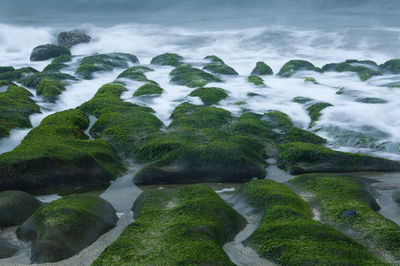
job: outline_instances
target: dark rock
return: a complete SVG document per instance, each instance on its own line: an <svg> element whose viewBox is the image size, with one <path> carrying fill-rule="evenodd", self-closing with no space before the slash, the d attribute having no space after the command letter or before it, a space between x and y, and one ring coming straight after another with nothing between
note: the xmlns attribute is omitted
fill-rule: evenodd
<svg viewBox="0 0 400 266"><path fill-rule="evenodd" d="M70 48L78 44L84 43L88 43L91 41L91 37L83 33L76 31L72 31L68 32L61 32L58 36L58 44Z"/></svg>
<svg viewBox="0 0 400 266"><path fill-rule="evenodd" d="M8 258L12 256L18 251L18 247L14 245L3 239L0 239L0 259Z"/></svg>
<svg viewBox="0 0 400 266"><path fill-rule="evenodd" d="M400 203L400 189L395 190L392 194L392 198L395 202Z"/></svg>
<svg viewBox="0 0 400 266"><path fill-rule="evenodd" d="M65 54L66 55L71 55L69 49L63 46L54 45L50 44L45 44L47 45L41 45L34 48L31 54L30 59L32 61L43 61L51 58L55 58Z"/></svg>
<svg viewBox="0 0 400 266"><path fill-rule="evenodd" d="M115 226L118 219L111 204L104 200L98 197L81 194L79 195L70 195L44 205L35 212L17 231L17 236L23 240L29 240L33 242L32 248L31 259L32 263L37 263L54 262L66 259L76 254L94 242L103 234Z"/></svg>
<svg viewBox="0 0 400 266"><path fill-rule="evenodd" d="M346 218L356 216L359 214L354 210L344 210L341 215L341 218Z"/></svg>
<svg viewBox="0 0 400 266"><path fill-rule="evenodd" d="M41 202L34 197L27 193L20 191L4 191L0 193L0 226L4 227L21 224L33 214L40 206Z"/></svg>

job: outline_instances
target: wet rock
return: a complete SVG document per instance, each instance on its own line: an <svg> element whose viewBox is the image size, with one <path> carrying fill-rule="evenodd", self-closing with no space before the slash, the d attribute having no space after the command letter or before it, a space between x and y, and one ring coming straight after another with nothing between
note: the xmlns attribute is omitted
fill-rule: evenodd
<svg viewBox="0 0 400 266"><path fill-rule="evenodd" d="M67 47L50 44L45 44L47 45L41 45L34 48L31 54L30 59L32 61L43 61L51 58L55 58L60 56L63 55L72 55Z"/></svg>
<svg viewBox="0 0 400 266"><path fill-rule="evenodd" d="M181 60L183 60L183 57L177 54L173 53L165 53L155 57L151 60L151 64L155 65L168 66L175 66L175 67L181 64Z"/></svg>
<svg viewBox="0 0 400 266"><path fill-rule="evenodd" d="M81 194L79 195L70 195L44 205L35 212L17 231L17 236L23 240L29 240L33 242L32 248L31 259L32 263L56 262L70 257L76 254L91 244L103 234L115 226L118 219L111 204L104 200L98 197Z"/></svg>
<svg viewBox="0 0 400 266"><path fill-rule="evenodd" d="M12 256L17 252L19 248L18 247L3 239L0 239L0 259L8 258Z"/></svg>
<svg viewBox="0 0 400 266"><path fill-rule="evenodd" d="M260 61L261 62L257 62L255 68L252 70L251 75L273 75L273 72L270 66L265 63Z"/></svg>
<svg viewBox="0 0 400 266"><path fill-rule="evenodd" d="M387 103L387 101L379 98L367 97L363 98L357 98L356 101L361 103L374 104L383 104Z"/></svg>
<svg viewBox="0 0 400 266"><path fill-rule="evenodd" d="M91 37L90 36L78 31L71 31L69 32L63 32L59 33L58 38L58 44L70 48L78 44L84 43L88 43L91 41Z"/></svg>
<svg viewBox="0 0 400 266"><path fill-rule="evenodd" d="M281 68L278 74L279 76L287 78L290 77L299 71L309 71L322 72L321 68L316 67L311 63L307 61L303 60L290 60Z"/></svg>
<svg viewBox="0 0 400 266"><path fill-rule="evenodd" d="M358 215L358 213L354 210L346 210L342 212L341 217L342 218L346 218Z"/></svg>
<svg viewBox="0 0 400 266"><path fill-rule="evenodd" d="M392 198L395 202L400 203L400 189L395 190L392 194Z"/></svg>
<svg viewBox="0 0 400 266"><path fill-rule="evenodd" d="M0 227L4 227L21 224L27 219L41 206L41 202L31 195L27 193L20 191L4 191L0 193Z"/></svg>

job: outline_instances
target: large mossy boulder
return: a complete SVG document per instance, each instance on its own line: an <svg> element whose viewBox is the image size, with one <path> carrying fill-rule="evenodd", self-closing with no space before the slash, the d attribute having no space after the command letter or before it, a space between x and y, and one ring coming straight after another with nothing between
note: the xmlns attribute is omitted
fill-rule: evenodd
<svg viewBox="0 0 400 266"><path fill-rule="evenodd" d="M312 219L312 214L306 202L284 185L270 180L259 180L246 183L241 187L236 196L262 212L263 216L260 226L256 230L244 243L253 248L263 257L280 265L379 265L383 263L359 243L327 225Z"/></svg>
<svg viewBox="0 0 400 266"><path fill-rule="evenodd" d="M248 82L252 83L256 86L262 87L266 87L266 83L265 85L264 80L260 77L256 75L250 75L247 79Z"/></svg>
<svg viewBox="0 0 400 266"><path fill-rule="evenodd" d="M54 80L63 81L64 82L77 80L75 77L65 73L57 72L38 72L24 78L19 82L25 86L31 88L36 88L40 81L44 79L50 79Z"/></svg>
<svg viewBox="0 0 400 266"><path fill-rule="evenodd" d="M394 74L399 74L400 72L400 59L392 59L387 61L383 64L380 67L383 72L390 72Z"/></svg>
<svg viewBox="0 0 400 266"><path fill-rule="evenodd" d="M6 92L0 92L0 138L4 137L8 135L11 129L18 128L28 128L32 127L29 117L35 113L40 113L40 107L30 98L33 96L29 91L10 82L0 81L0 87L7 87Z"/></svg>
<svg viewBox="0 0 400 266"><path fill-rule="evenodd" d="M97 138L102 138L111 144L116 151L127 156L132 156L134 150L144 143L150 134L156 133L160 132L160 127L164 125L157 117L153 115L154 111L150 108L123 101L120 97L126 89L122 84L113 82L103 85L92 99L81 106L79 108L87 114L96 116L98 119L90 130L90 134Z"/></svg>
<svg viewBox="0 0 400 266"><path fill-rule="evenodd" d="M192 67L187 64L181 64L170 72L171 82L175 83L179 85L187 86L193 88L198 87L202 87L211 82L221 82L221 80L215 76L211 74L197 68Z"/></svg>
<svg viewBox="0 0 400 266"><path fill-rule="evenodd" d="M30 59L32 61L42 61L58 57L62 55L71 55L70 51L67 47L63 46L55 45L51 44L47 44L45 45L41 45L34 48L31 54Z"/></svg>
<svg viewBox="0 0 400 266"><path fill-rule="evenodd" d="M21 68L12 70L8 69L9 70L0 73L0 81L19 81L25 77L38 72L39 71L31 67L23 67Z"/></svg>
<svg viewBox="0 0 400 266"><path fill-rule="evenodd" d="M165 90L158 85L153 83L146 83L146 84L140 87L135 91L133 95L134 97L143 96L157 96L161 95L164 91Z"/></svg>
<svg viewBox="0 0 400 266"><path fill-rule="evenodd" d="M359 78L363 81L364 81L374 76L377 76L382 75L377 64L375 62L367 60L366 61L352 60L346 60L345 62L328 64L322 67L323 72L329 71L344 72L354 72L358 74Z"/></svg>
<svg viewBox="0 0 400 266"><path fill-rule="evenodd" d="M167 190L149 190L142 193L135 203L133 210L137 220L127 227L116 241L106 249L92 265L195 265L233 265L221 247L229 241L244 227L245 221L240 215L226 204L216 193L206 186L202 185L191 185Z"/></svg>
<svg viewBox="0 0 400 266"><path fill-rule="evenodd" d="M101 140L88 140L88 136L84 132L89 125L89 117L79 110L68 110L53 114L45 118L38 127L34 128L13 151L1 154L0 157L0 187L3 189L18 189L26 191L32 191L40 189L63 186L95 186L108 185L112 179L116 178L123 169L123 165L109 144Z"/></svg>
<svg viewBox="0 0 400 266"><path fill-rule="evenodd" d="M73 46L84 43L88 43L91 41L91 37L88 35L84 33L77 31L71 31L67 32L60 32L57 39L58 44L62 46L66 46L66 47L70 48Z"/></svg>
<svg viewBox="0 0 400 266"><path fill-rule="evenodd" d="M20 191L4 191L0 193L0 227L6 227L15 225L19 225L26 221L41 205L41 202L30 194Z"/></svg>
<svg viewBox="0 0 400 266"><path fill-rule="evenodd" d="M359 154L335 151L323 146L308 143L294 142L292 143L285 144L280 147L280 152L278 161L278 165L290 171L292 174L320 172L348 172L371 171L400 171L400 163L386 159Z"/></svg>
<svg viewBox="0 0 400 266"><path fill-rule="evenodd" d="M215 87L203 87L195 90L190 93L189 96L194 97L199 97L205 105L211 105L216 104L220 101L228 97L228 94L224 89Z"/></svg>
<svg viewBox="0 0 400 266"><path fill-rule="evenodd" d="M139 66L141 65L137 66L131 67L125 70L121 73L119 75L117 78L119 79L124 78L130 79L135 81L144 82L150 82L150 80L148 80L145 74L147 72L155 71L151 68L146 66Z"/></svg>
<svg viewBox="0 0 400 266"><path fill-rule="evenodd" d="M56 101L58 97L65 89L65 87L63 83L58 80L54 79L50 79L44 78L45 79L41 79L39 83L37 84L36 89L37 95L42 96L45 101L54 102Z"/></svg>
<svg viewBox="0 0 400 266"><path fill-rule="evenodd" d="M97 54L90 56L84 57L81 61L80 65L76 71L76 75L84 79L93 79L93 72L106 71L111 71L115 68L128 68L129 64L127 63L132 63L136 64L140 62L135 55L123 53L109 53L107 54Z"/></svg>
<svg viewBox="0 0 400 266"><path fill-rule="evenodd" d="M260 76L269 75L273 75L273 71L271 67L264 62L260 61L261 62L257 62L255 68L252 70L251 75L256 75Z"/></svg>
<svg viewBox="0 0 400 266"><path fill-rule="evenodd" d="M205 65L204 65L203 69L211 72L216 74L227 75L238 75L238 73L231 67L225 64L225 62L221 59L216 56L208 56L203 59L211 61Z"/></svg>
<svg viewBox="0 0 400 266"><path fill-rule="evenodd" d="M69 195L57 200L44 205L37 210L31 217L18 228L17 235L20 239L32 241L31 259L32 263L38 263L55 262L66 259L76 254L97 240L100 236L108 231L115 226L118 219L111 204L101 198L88 195L81 194L77 195Z"/></svg>
<svg viewBox="0 0 400 266"><path fill-rule="evenodd" d="M303 60L291 60L283 65L278 74L279 76L287 78L290 77L299 71L309 71L322 72L322 70L311 63L307 61Z"/></svg>
<svg viewBox="0 0 400 266"><path fill-rule="evenodd" d="M385 218L377 212L379 207L372 196L368 192L370 189L365 180L345 175L323 174L309 174L299 176L289 182L301 191L311 194L313 198L309 199L321 207L321 217L322 221L337 228L341 228L345 232L349 232L352 236L356 236L357 240L369 247L376 254L389 262L397 264L400 260L400 228L397 224Z"/></svg>
<svg viewBox="0 0 400 266"><path fill-rule="evenodd" d="M66 67L68 66L64 63L71 61L71 56L69 55L62 55L52 60L52 62L43 69L43 72L57 72Z"/></svg>
<svg viewBox="0 0 400 266"><path fill-rule="evenodd" d="M168 66L173 66L175 67L181 64L181 60L183 60L183 57L177 54L173 53L165 53L152 58L151 63L151 64L155 65Z"/></svg>

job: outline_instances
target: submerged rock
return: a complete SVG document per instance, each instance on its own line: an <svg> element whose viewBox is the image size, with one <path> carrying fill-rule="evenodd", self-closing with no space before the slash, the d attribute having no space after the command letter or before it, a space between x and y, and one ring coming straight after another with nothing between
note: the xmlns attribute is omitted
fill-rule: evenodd
<svg viewBox="0 0 400 266"><path fill-rule="evenodd" d="M90 36L78 31L71 31L67 32L63 32L59 33L57 41L59 45L65 46L69 48L78 44L85 43L89 43L91 39L91 37Z"/></svg>
<svg viewBox="0 0 400 266"><path fill-rule="evenodd" d="M323 72L324 71L349 72L354 72L358 74L359 78L363 81L364 81L374 76L377 76L382 75L377 64L375 62L367 60L363 61L355 60L346 60L345 62L328 64L322 67Z"/></svg>
<svg viewBox="0 0 400 266"><path fill-rule="evenodd" d="M384 72L390 72L394 74L399 74L400 72L400 59L391 59L393 60L389 60L380 66L381 70Z"/></svg>
<svg viewBox="0 0 400 266"><path fill-rule="evenodd" d="M111 204L104 200L98 197L82 194L78 195L69 195L57 200L44 205L37 210L17 231L17 235L20 239L33 241L31 259L32 263L37 263L56 262L70 257L76 254L94 242L103 234L115 226L118 219Z"/></svg>
<svg viewBox="0 0 400 266"><path fill-rule="evenodd" d="M21 191L4 191L0 193L0 227L6 227L15 225L19 225L26 221L41 205L41 202L37 199L29 194Z"/></svg>
<svg viewBox="0 0 400 266"><path fill-rule="evenodd" d="M0 259L8 258L14 255L19 249L20 248L16 246L4 239L1 239L0 237Z"/></svg>
<svg viewBox="0 0 400 266"><path fill-rule="evenodd" d="M136 220L123 231L118 240L105 249L93 265L205 265L233 265L223 250L222 245L229 241L244 227L245 221L237 212L230 207L211 189L204 185L189 185L174 189L160 190L148 190L143 192L136 201L133 208Z"/></svg>
<svg viewBox="0 0 400 266"><path fill-rule="evenodd" d="M392 198L395 202L400 203L400 189L398 189L394 191L391 196L392 196Z"/></svg>
<svg viewBox="0 0 400 266"><path fill-rule="evenodd" d="M251 75L247 78L248 82L252 83L257 86L262 87L266 87L266 86L263 79L256 75Z"/></svg>
<svg viewBox="0 0 400 266"><path fill-rule="evenodd" d="M52 62L43 69L43 72L56 72L68 66L67 65L63 63L65 63L71 60L71 56L69 55L62 55L52 60Z"/></svg>
<svg viewBox="0 0 400 266"><path fill-rule="evenodd" d="M333 106L332 104L324 102L316 102L318 103L314 103L306 108L311 120L309 126L310 128L313 127L322 115L321 111L325 109L325 108Z"/></svg>
<svg viewBox="0 0 400 266"><path fill-rule="evenodd" d="M45 45L41 45L34 48L31 54L30 59L32 61L43 61L49 59L58 57L62 55L71 55L69 49L63 46L60 46L51 44L47 44Z"/></svg>
<svg viewBox="0 0 400 266"><path fill-rule="evenodd" d="M290 60L281 68L278 74L279 76L288 78L295 74L296 72L301 71L306 71L304 70L311 71L322 72L321 68L316 67L311 63L307 61L303 60Z"/></svg>

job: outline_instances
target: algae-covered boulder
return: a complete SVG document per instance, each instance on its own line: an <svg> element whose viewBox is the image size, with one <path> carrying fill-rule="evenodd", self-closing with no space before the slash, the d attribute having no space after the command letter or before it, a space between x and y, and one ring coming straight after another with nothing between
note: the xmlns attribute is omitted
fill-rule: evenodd
<svg viewBox="0 0 400 266"><path fill-rule="evenodd" d="M345 172L368 171L396 171L400 170L400 163L386 159L359 154L350 153L335 151L323 146L321 146L309 143L294 142L281 145L278 163L279 166L287 169L293 174L319 172Z"/></svg>
<svg viewBox="0 0 400 266"><path fill-rule="evenodd" d="M198 87L202 87L211 82L221 82L221 80L215 76L200 69L194 68L187 64L181 64L170 72L171 81L179 85L187 86L193 88Z"/></svg>
<svg viewBox="0 0 400 266"><path fill-rule="evenodd" d="M225 64L224 61L216 56L208 56L203 59L208 60L212 62L205 64L203 68L204 69L216 74L227 75L238 75L238 73L231 67Z"/></svg>
<svg viewBox="0 0 400 266"><path fill-rule="evenodd" d="M32 114L36 113L40 113L40 107L29 97L33 96L29 91L10 82L0 81L0 87L7 87L6 91L0 93L0 138L4 137L8 135L11 129L18 128L28 128L32 126L29 118Z"/></svg>
<svg viewBox="0 0 400 266"><path fill-rule="evenodd" d="M309 71L322 72L322 70L311 63L307 61L303 60L291 60L283 65L278 74L279 76L288 78L295 74L296 72L301 71L305 71L305 70Z"/></svg>
<svg viewBox="0 0 400 266"><path fill-rule="evenodd" d="M271 67L264 62L260 61L261 62L257 62L255 68L252 70L251 75L258 75L262 76L267 75L273 75L273 71Z"/></svg>
<svg viewBox="0 0 400 266"><path fill-rule="evenodd" d="M199 97L205 105L211 105L216 104L220 101L228 97L228 94L224 89L215 87L203 87L195 90L190 93L189 96L195 97Z"/></svg>
<svg viewBox="0 0 400 266"><path fill-rule="evenodd" d="M270 180L259 180L246 183L241 187L236 196L259 210L264 214L260 225L256 230L244 243L244 244L252 247L263 257L272 261L280 265L378 265L383 263L380 260L368 251L368 249L349 237L332 228L327 225L312 219L311 212L306 202L284 185Z"/></svg>
<svg viewBox="0 0 400 266"><path fill-rule="evenodd" d="M247 78L248 82L255 84L254 85L262 87L266 87L266 86L263 79L256 75L251 75Z"/></svg>
<svg viewBox="0 0 400 266"><path fill-rule="evenodd" d="M311 77L306 77L304 80L305 83L319 84L315 78Z"/></svg>
<svg viewBox="0 0 400 266"><path fill-rule="evenodd" d="M44 100L51 102L55 102L57 98L65 89L65 87L63 83L58 80L43 78L45 79L41 79L39 83L37 84L36 89L37 95L38 95L42 96Z"/></svg>
<svg viewBox="0 0 400 266"><path fill-rule="evenodd" d="M48 59L55 58L62 55L71 55L70 51L67 47L50 44L45 44L47 45L41 45L34 48L31 54L30 59L32 61L43 61Z"/></svg>
<svg viewBox="0 0 400 266"><path fill-rule="evenodd" d="M150 108L122 101L120 95L127 89L119 83L109 83L102 86L91 100L78 107L83 111L88 114L96 116L98 119L90 130L90 134L97 138L102 138L111 144L116 151L130 157L134 150L138 148L148 137L150 134L160 132L160 128L163 124L158 118L153 115L154 111Z"/></svg>
<svg viewBox="0 0 400 266"><path fill-rule="evenodd" d="M325 108L333 106L332 104L324 102L318 102L312 104L307 107L307 111L309 115L311 120L309 126L310 128L313 127L322 115L321 111L325 109Z"/></svg>
<svg viewBox="0 0 400 266"><path fill-rule="evenodd" d="M133 209L137 220L127 227L116 241L105 249L93 265L205 265L234 265L222 249L223 244L229 241L244 227L245 221L238 213L231 208L213 191L205 185L192 185L166 190L152 190L144 191L136 201Z"/></svg>
<svg viewBox="0 0 400 266"><path fill-rule="evenodd" d="M308 174L299 176L289 182L296 187L296 188L312 195L311 200L320 206L321 210L321 217L322 221L337 228L349 233L359 241L369 247L375 254L396 265L400 259L400 227L396 224L380 215L377 211L379 207L373 198L368 192L370 189L365 181L351 176L328 174ZM342 214L348 210L352 210L357 215L346 216Z"/></svg>
<svg viewBox="0 0 400 266"><path fill-rule="evenodd" d="M41 205L41 202L30 194L20 191L4 191L0 193L0 227L6 227L14 225L19 225L26 221Z"/></svg>
<svg viewBox="0 0 400 266"><path fill-rule="evenodd" d="M7 71L0 73L0 80L13 81L18 81L23 78L30 75L38 72L37 70L31 67L22 67L22 68L11 70L13 71Z"/></svg>
<svg viewBox="0 0 400 266"><path fill-rule="evenodd" d="M378 65L374 62L372 61L368 61L348 60L347 61L339 63L334 63L328 64L322 67L323 72L324 71L349 72L354 72L358 74L359 78L363 81L364 81L374 76L378 76L383 74L379 71Z"/></svg>
<svg viewBox="0 0 400 266"><path fill-rule="evenodd" d="M32 263L37 263L56 262L70 257L76 254L94 242L103 234L115 226L118 219L111 204L101 198L89 195L80 194L78 195L69 195L57 200L44 205L37 210L17 231L17 235L20 239L33 241L31 256Z"/></svg>
<svg viewBox="0 0 400 266"><path fill-rule="evenodd" d="M392 59L387 61L383 64L380 67L383 72L390 72L394 74L399 74L400 72L400 59Z"/></svg>
<svg viewBox="0 0 400 266"><path fill-rule="evenodd" d="M133 63L139 63L138 59L135 55L123 53L110 53L106 54L97 54L90 56L84 57L81 61L80 65L75 73L80 77L84 79L93 79L92 73L100 71L110 71L116 68L128 68L128 62Z"/></svg>
<svg viewBox="0 0 400 266"><path fill-rule="evenodd" d="M70 31L68 32L60 32L58 36L57 41L59 45L65 46L69 48L78 44L85 43L89 43L91 39L92 38L88 35L84 33L77 31Z"/></svg>
<svg viewBox="0 0 400 266"><path fill-rule="evenodd" d="M64 81L77 80L76 78L68 74L59 72L38 72L33 74L26 77L20 81L23 85L31 88L35 88L39 84L41 80L46 79L51 79L60 81Z"/></svg>
<svg viewBox="0 0 400 266"><path fill-rule="evenodd" d="M307 104L314 101L314 99L308 97L300 96L296 96L298 97L294 97L292 100L292 102L295 102L301 104Z"/></svg>
<svg viewBox="0 0 400 266"><path fill-rule="evenodd" d="M168 66L173 66L175 67L181 64L181 60L183 60L183 57L177 54L173 53L165 53L155 57L151 60L151 64L155 65Z"/></svg>
<svg viewBox="0 0 400 266"><path fill-rule="evenodd" d="M10 66L0 66L0 74L2 73L14 71L15 69L14 67Z"/></svg>
<svg viewBox="0 0 400 266"><path fill-rule="evenodd" d="M141 65L137 66L131 67L125 70L117 77L118 79L123 78L125 78L137 81L144 82L150 82L147 78L144 73L154 71L152 68L145 66L139 66Z"/></svg>
<svg viewBox="0 0 400 266"><path fill-rule="evenodd" d="M153 83L146 83L146 84L138 88L139 89L135 91L133 95L134 97L143 96L156 96L160 95L165 91L161 87Z"/></svg>
<svg viewBox="0 0 400 266"><path fill-rule="evenodd" d="M88 140L88 136L84 132L87 128L89 124L89 119L84 113L78 110L68 110L53 114L45 118L38 127L34 128L13 151L1 154L0 157L0 187L3 189L18 189L26 191L33 191L37 189L62 186L93 186L108 185L110 181L116 177L123 169L122 163L116 155L110 145L101 140Z"/></svg>
<svg viewBox="0 0 400 266"><path fill-rule="evenodd" d="M64 54L52 60L52 62L43 69L43 72L56 72L68 66L65 63L70 61L71 60L71 56L70 55L66 55Z"/></svg>

